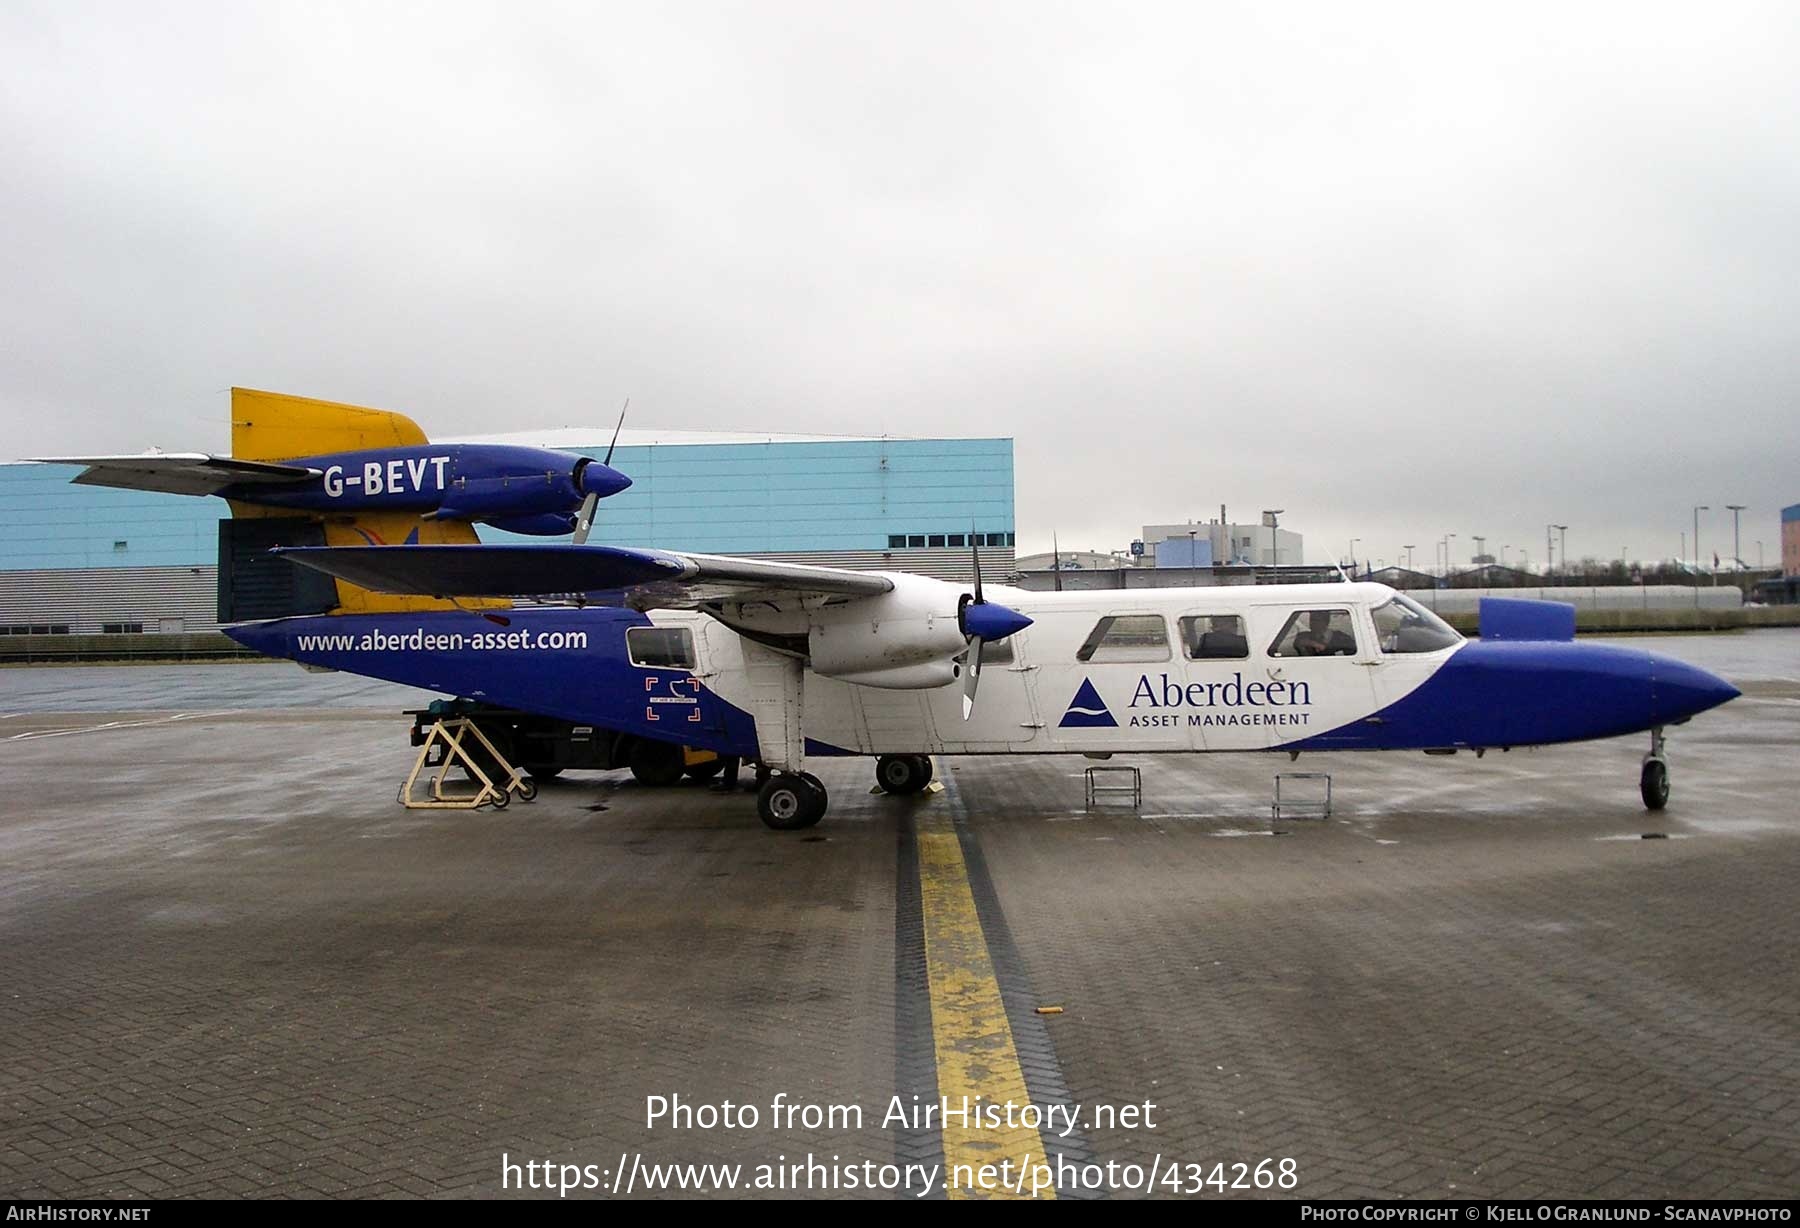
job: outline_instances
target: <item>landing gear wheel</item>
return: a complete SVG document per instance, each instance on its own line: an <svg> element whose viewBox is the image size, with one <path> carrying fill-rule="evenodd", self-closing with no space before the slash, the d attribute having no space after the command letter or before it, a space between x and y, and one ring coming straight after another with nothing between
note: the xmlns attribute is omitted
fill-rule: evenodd
<svg viewBox="0 0 1800 1228"><path fill-rule="evenodd" d="M1659 811L1665 808L1670 795L1670 784L1666 764L1658 759L1648 759L1643 763L1640 779L1640 792L1645 807L1652 811Z"/></svg>
<svg viewBox="0 0 1800 1228"><path fill-rule="evenodd" d="M933 778L930 757L920 755L885 755L878 758L876 772L877 785L885 792L894 795L905 795L920 792Z"/></svg>
<svg viewBox="0 0 1800 1228"><path fill-rule="evenodd" d="M822 783L811 775L782 773L770 776L758 791L758 813L765 825L775 830L787 831L804 829L815 825L823 818L829 798Z"/></svg>
<svg viewBox="0 0 1800 1228"><path fill-rule="evenodd" d="M718 775L724 769L724 762L720 757L694 764L687 765L684 770L688 777L697 781L702 781L710 779Z"/></svg>
<svg viewBox="0 0 1800 1228"><path fill-rule="evenodd" d="M673 785L681 779L684 771L682 748L669 743L650 741L638 741L631 751L628 765L632 775L641 784L656 787Z"/></svg>

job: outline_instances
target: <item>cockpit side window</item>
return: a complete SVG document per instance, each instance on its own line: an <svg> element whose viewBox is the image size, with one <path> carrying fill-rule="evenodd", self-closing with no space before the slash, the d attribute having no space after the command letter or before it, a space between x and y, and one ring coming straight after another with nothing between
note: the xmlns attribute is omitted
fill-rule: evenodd
<svg viewBox="0 0 1800 1228"><path fill-rule="evenodd" d="M1227 660L1248 658L1249 650L1242 617L1234 615L1183 616L1178 622L1185 655L1192 660Z"/></svg>
<svg viewBox="0 0 1800 1228"><path fill-rule="evenodd" d="M1161 615L1119 615L1101 617L1077 653L1078 661L1096 663L1165 661L1170 657L1166 623Z"/></svg>
<svg viewBox="0 0 1800 1228"><path fill-rule="evenodd" d="M1272 657L1354 656L1356 643L1350 611L1343 609L1297 610L1288 620L1268 651Z"/></svg>
<svg viewBox="0 0 1800 1228"><path fill-rule="evenodd" d="M1404 595L1397 593L1389 600L1371 611L1381 652L1389 654L1428 653L1451 647L1461 642L1462 636L1431 611Z"/></svg>

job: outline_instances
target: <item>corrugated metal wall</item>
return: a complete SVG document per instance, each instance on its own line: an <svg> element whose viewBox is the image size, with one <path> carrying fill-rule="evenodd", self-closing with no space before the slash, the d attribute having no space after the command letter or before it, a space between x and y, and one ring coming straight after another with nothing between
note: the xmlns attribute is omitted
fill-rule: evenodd
<svg viewBox="0 0 1800 1228"><path fill-rule="evenodd" d="M67 624L71 634L99 634L107 623L141 623L145 632L202 632L216 630L217 568L212 565L171 567L59 569L0 571L0 624Z"/></svg>

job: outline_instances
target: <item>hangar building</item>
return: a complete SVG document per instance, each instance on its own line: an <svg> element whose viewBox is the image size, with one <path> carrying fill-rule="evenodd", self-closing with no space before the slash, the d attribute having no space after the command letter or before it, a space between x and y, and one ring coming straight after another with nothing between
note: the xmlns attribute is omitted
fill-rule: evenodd
<svg viewBox="0 0 1800 1228"><path fill-rule="evenodd" d="M601 503L591 542L746 555L857 568L902 570L951 579L968 577L971 532L993 576L1007 575L1014 567L1013 441L1009 438L932 439L625 431L612 463L633 478L633 487ZM78 467L0 463L0 516L8 529L0 538L0 635L205 632L216 629L218 521L229 513L223 500L69 484ZM612 434L606 426L441 441L521 443L602 457ZM483 526L485 541L512 538Z"/></svg>

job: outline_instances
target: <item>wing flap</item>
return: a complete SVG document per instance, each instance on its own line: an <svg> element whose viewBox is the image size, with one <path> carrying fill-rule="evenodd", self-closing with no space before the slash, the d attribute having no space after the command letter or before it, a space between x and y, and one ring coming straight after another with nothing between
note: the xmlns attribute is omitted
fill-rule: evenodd
<svg viewBox="0 0 1800 1228"><path fill-rule="evenodd" d="M278 552L296 562L377 591L445 597L556 595L624 590L640 608L693 606L707 601L773 600L820 595L871 596L892 590L892 581L876 573L686 553L558 543L429 546L423 545L284 549Z"/></svg>
<svg viewBox="0 0 1800 1228"><path fill-rule="evenodd" d="M244 460L199 453L160 453L131 456L59 457L30 458L39 463L84 466L84 471L73 479L72 483L188 495L213 495L228 487L250 485L284 485L306 481L319 476L320 471L310 467Z"/></svg>

